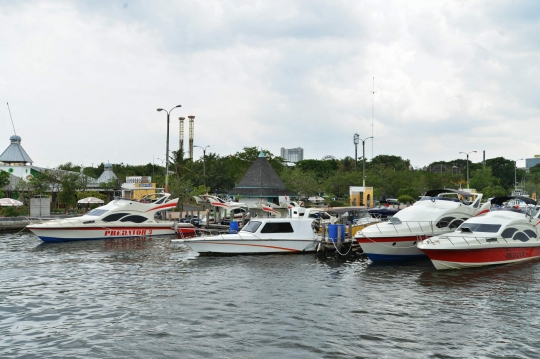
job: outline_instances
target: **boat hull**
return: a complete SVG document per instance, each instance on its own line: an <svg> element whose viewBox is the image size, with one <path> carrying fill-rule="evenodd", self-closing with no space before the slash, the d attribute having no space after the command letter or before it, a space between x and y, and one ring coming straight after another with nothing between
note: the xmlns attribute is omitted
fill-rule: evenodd
<svg viewBox="0 0 540 359"><path fill-rule="evenodd" d="M470 268L519 262L540 258L540 246L530 246L528 247L520 246L514 247L505 247L485 248L469 249L471 248L459 249L423 249L423 252L430 258L436 269L441 270Z"/></svg>
<svg viewBox="0 0 540 359"><path fill-rule="evenodd" d="M405 236L401 237L364 238L356 238L366 256L373 262L405 261L408 260L427 259L426 254L418 249L416 245L419 240L427 238L426 236Z"/></svg>
<svg viewBox="0 0 540 359"><path fill-rule="evenodd" d="M195 251L202 255L229 254L259 254L282 253L302 253L315 251L315 243L312 239L308 240L221 240L198 239L194 240L177 240L173 241L183 243Z"/></svg>
<svg viewBox="0 0 540 359"><path fill-rule="evenodd" d="M88 240L98 240L119 238L147 237L152 236L173 235L176 233L171 222L170 226L161 224L154 226L113 226L105 228L101 227L70 227L66 228L56 227L52 227L28 226L27 228L40 238L44 242L53 243ZM192 230L190 227L185 230Z"/></svg>

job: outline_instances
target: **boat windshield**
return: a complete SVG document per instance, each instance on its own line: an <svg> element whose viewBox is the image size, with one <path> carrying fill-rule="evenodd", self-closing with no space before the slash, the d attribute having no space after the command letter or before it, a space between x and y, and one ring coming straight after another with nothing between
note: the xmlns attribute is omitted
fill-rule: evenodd
<svg viewBox="0 0 540 359"><path fill-rule="evenodd" d="M100 216L109 211L105 209L95 209L86 214L86 216Z"/></svg>
<svg viewBox="0 0 540 359"><path fill-rule="evenodd" d="M501 227L501 225L497 224L492 224L472 223L464 223L458 228L458 232L460 230L463 232L470 232L468 231L476 232L493 233L497 233Z"/></svg>
<svg viewBox="0 0 540 359"><path fill-rule="evenodd" d="M261 222L257 221L250 221L247 225L243 227L241 231L253 233L257 231L261 224Z"/></svg>

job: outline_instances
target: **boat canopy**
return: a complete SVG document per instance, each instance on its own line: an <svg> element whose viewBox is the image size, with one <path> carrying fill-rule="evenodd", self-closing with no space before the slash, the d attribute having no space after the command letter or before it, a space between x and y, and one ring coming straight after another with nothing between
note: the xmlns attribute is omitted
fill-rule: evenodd
<svg viewBox="0 0 540 359"><path fill-rule="evenodd" d="M426 197L435 197L439 195L439 194L450 193L455 193L461 195L465 197L469 197L473 196L473 194L469 192L461 190L451 189L445 188L447 189L442 188L444 189L436 189L427 191L424 195Z"/></svg>
<svg viewBox="0 0 540 359"><path fill-rule="evenodd" d="M518 196L502 196L500 197L494 197L491 201L492 204L501 205L506 202L513 199L517 199L522 201L526 203L527 204L536 205L537 203L538 202L528 197Z"/></svg>

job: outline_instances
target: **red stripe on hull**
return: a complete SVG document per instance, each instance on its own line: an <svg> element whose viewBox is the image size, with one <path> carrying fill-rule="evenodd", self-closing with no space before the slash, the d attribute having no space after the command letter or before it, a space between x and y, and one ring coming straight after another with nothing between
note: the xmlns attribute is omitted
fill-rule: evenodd
<svg viewBox="0 0 540 359"><path fill-rule="evenodd" d="M369 238L355 237L358 243L363 244L361 243L366 243L391 242L389 243L398 242L408 242L413 241L411 242L417 241L420 239L424 240L422 239L430 238L427 236L407 236L405 237L383 237Z"/></svg>
<svg viewBox="0 0 540 359"><path fill-rule="evenodd" d="M451 250L435 249L421 249L432 260L451 262L468 263L501 263L523 259L528 259L540 256L540 246L538 247L502 247L494 248L472 249Z"/></svg>

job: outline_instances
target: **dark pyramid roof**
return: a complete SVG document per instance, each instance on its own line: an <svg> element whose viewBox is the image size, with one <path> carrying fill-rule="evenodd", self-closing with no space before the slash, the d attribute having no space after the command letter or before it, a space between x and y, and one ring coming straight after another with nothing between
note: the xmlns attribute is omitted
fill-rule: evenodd
<svg viewBox="0 0 540 359"><path fill-rule="evenodd" d="M237 195L237 194L249 196L270 196L297 195L293 192L288 190L279 176L268 161L266 157L260 155L258 157L247 171L235 188L227 193L230 195Z"/></svg>
<svg viewBox="0 0 540 359"><path fill-rule="evenodd" d="M0 156L0 162L7 163L32 163L33 161L26 152L21 145L21 137L16 135L10 136L10 145L6 149Z"/></svg>

